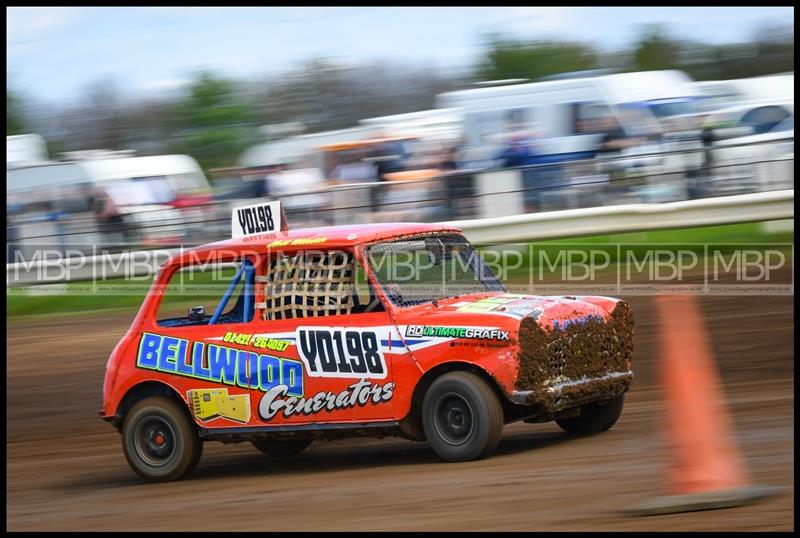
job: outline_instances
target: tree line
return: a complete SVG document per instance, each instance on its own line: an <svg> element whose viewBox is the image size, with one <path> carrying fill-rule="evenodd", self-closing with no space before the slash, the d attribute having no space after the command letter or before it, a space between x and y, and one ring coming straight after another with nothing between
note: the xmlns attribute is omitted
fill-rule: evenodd
<svg viewBox="0 0 800 538"><path fill-rule="evenodd" d="M7 87L7 135L35 132L46 138L50 154L85 149L135 149L139 155L185 153L195 157L204 169L233 165L245 147L264 141L261 125L300 121L309 133L355 126L360 119L435 108L435 95L447 91L472 87L476 81L522 78L534 81L560 73L604 68L616 71L681 69L697 80L721 80L793 71L793 26L762 27L745 43L709 44L673 38L663 26L643 27L637 40L625 50L605 52L590 44L565 40L520 40L497 35L486 36L481 60L473 68L461 71L374 61L348 65L322 58L308 61L278 75L239 80L201 71L175 95L144 98L127 97L113 80L97 81L88 87L80 101L60 106L32 102L12 87Z"/></svg>

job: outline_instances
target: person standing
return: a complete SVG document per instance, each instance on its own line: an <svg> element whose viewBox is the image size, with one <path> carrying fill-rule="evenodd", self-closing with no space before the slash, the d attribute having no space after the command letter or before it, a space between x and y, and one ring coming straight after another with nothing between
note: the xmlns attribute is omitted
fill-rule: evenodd
<svg viewBox="0 0 800 538"><path fill-rule="evenodd" d="M516 133L510 137L509 142L497 157L503 168L531 167L521 171L523 187L523 195L526 211L532 211L538 209L541 186L539 185L538 171L535 167L538 163L538 157L532 147L532 141L527 133Z"/></svg>
<svg viewBox="0 0 800 538"><path fill-rule="evenodd" d="M459 167L457 151L453 145L444 150L443 157L438 167L442 171L442 175L445 186L444 190L450 203L446 204L449 210L449 218L454 219L466 217L471 211L474 195L471 175L459 173Z"/></svg>

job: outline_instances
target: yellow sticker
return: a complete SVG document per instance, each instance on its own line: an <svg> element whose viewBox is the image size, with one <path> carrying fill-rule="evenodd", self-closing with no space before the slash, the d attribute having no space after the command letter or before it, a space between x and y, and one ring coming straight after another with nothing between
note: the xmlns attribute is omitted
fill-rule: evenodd
<svg viewBox="0 0 800 538"><path fill-rule="evenodd" d="M224 418L246 424L250 418L250 399L249 394L245 394L229 396L227 389L194 389L187 392L194 415L197 419L206 422L218 418Z"/></svg>
<svg viewBox="0 0 800 538"><path fill-rule="evenodd" d="M305 238L291 239L293 240L286 239L278 240L273 241L266 246L268 247L282 247L286 246L309 245L313 245L320 244L324 243L328 241L327 237L323 237Z"/></svg>
<svg viewBox="0 0 800 538"><path fill-rule="evenodd" d="M518 297L510 297L499 296L495 297L491 297L479 300L473 303L468 304L458 308L458 311L473 312L482 312L491 311L501 305L515 301Z"/></svg>

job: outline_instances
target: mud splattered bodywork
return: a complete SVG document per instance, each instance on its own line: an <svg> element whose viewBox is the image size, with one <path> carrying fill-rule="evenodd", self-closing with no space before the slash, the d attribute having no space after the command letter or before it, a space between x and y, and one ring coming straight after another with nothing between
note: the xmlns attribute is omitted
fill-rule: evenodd
<svg viewBox="0 0 800 538"><path fill-rule="evenodd" d="M109 358L104 385L103 417L119 429L133 401L156 394L167 395L188 410L200 437L228 441L268 437L328 438L342 434L383 435L418 417L425 392L437 377L459 369L480 375L502 399L506 422L534 416L546 418L584 404L611 399L627 390L631 382L632 317L628 305L618 299L598 296L539 296L508 293L490 269L476 263L471 246L458 230L438 225L385 225L333 227L246 237L204 246L172 258L155 278L153 290L166 289L174 275L197 264L242 262L230 290L243 278L242 292L229 318L161 318L159 311L164 293L150 293L128 332ZM334 269L339 271L334 301L348 299L332 310L326 297L301 286L286 294L291 278L280 263L288 257L317 268L306 272L320 289L326 289ZM409 282L387 260L422 252L419 264L426 269ZM357 266L363 269L368 278L371 302L356 305L349 279ZM445 287L444 276L458 274Z"/></svg>
<svg viewBox="0 0 800 538"><path fill-rule="evenodd" d="M632 382L633 315L628 304L616 298L597 296L539 296L504 293L496 293L478 297L453 299L436 307L420 307L409 313L403 311L398 318L401 323L417 323L421 325L401 325L402 333L416 339L407 341L412 355L423 371L429 371L442 362L456 360L477 366L487 373L513 406L506 409L506 420L510 422L520 418L533 421L548 421L563 415L580 411L585 404L611 400L628 390ZM495 327L508 338L475 340L459 338L430 338L421 327L441 327L446 325L465 327Z"/></svg>
<svg viewBox="0 0 800 538"><path fill-rule="evenodd" d="M330 227L291 232L275 224L281 208L269 202L237 209L232 217L233 239L179 253L163 266L131 327L107 362L101 416L121 431L126 458L136 473L150 481L170 481L186 475L198 462L204 441L254 442L259 450L303 450L313 439L397 435L429 442L446 461L472 461L495 449L504 423L563 419L566 414L585 412L585 404L607 401L625 392L631 383L632 318L627 304L610 296L550 297L510 294L456 228L418 224ZM210 264L238 265L212 316L190 309L188 316L164 317L160 305L174 278ZM354 278L360 267L367 279L360 287ZM237 235L237 225L253 233ZM236 292L235 305L225 310Z"/></svg>
<svg viewBox="0 0 800 538"><path fill-rule="evenodd" d="M528 316L521 321L519 332L519 369L515 386L514 402L534 407L543 416L586 403L617 397L629 389L634 374L630 370L633 345L633 317L629 305L623 301L618 301L608 317L591 315L576 319L569 323L554 323L549 325L541 323L533 316Z"/></svg>

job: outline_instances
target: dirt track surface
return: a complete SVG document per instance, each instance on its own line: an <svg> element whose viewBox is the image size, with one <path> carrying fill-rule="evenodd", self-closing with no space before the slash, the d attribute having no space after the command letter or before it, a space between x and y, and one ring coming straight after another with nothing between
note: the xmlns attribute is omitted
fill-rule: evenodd
<svg viewBox="0 0 800 538"><path fill-rule="evenodd" d="M651 298L631 297L636 324L634 355L635 381L619 423L609 432L586 438L571 438L553 423L536 425L517 423L507 426L499 449L487 460L456 464L441 463L426 444L397 439L318 442L291 462L270 461L248 444L207 443L200 465L186 481L146 485L131 472L123 456L119 435L98 416L106 358L132 319L132 314L101 314L8 321L7 376L7 530L310 530L794 530L793 297L707 297L700 300L736 428L738 444L755 483L788 487L785 493L757 505L723 510L630 519L619 512L645 499L664 493L664 469L668 455L660 429L662 406L654 370L658 338Z"/></svg>

